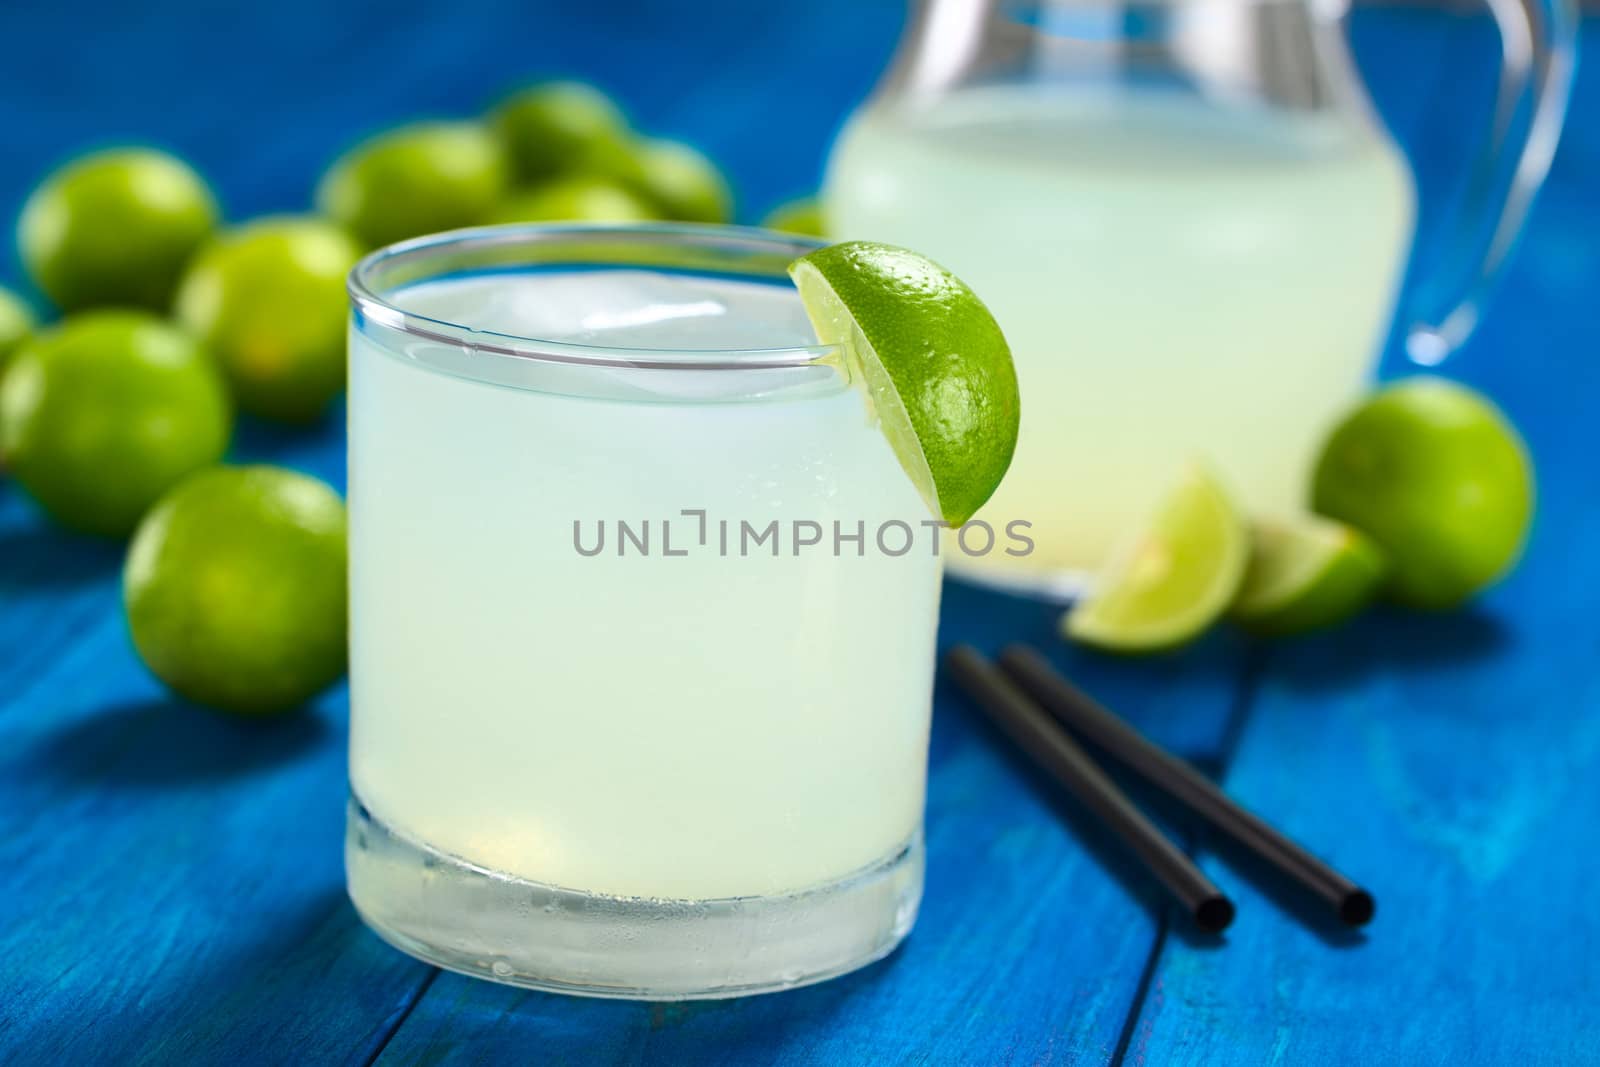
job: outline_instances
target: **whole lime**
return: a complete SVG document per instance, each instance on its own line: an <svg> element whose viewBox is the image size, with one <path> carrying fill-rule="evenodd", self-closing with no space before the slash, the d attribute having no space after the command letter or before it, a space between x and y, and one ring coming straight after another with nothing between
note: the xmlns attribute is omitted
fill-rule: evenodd
<svg viewBox="0 0 1600 1067"><path fill-rule="evenodd" d="M322 481L280 467L214 467L190 476L164 496L139 525L124 566L123 595L133 640L143 660L161 680L186 699L246 716L268 715L296 708L341 677L346 664L346 511L338 495Z"/></svg>
<svg viewBox="0 0 1600 1067"><path fill-rule="evenodd" d="M1516 560L1527 535L1533 511L1533 474L1525 446L1505 416L1488 399L1456 383L1420 375L1378 391L1342 420L1325 443L1315 471L1312 503L1316 511L1354 526L1376 541L1390 560L1386 591L1398 601L1422 608L1443 609L1456 606L1506 572Z"/></svg>
<svg viewBox="0 0 1600 1067"><path fill-rule="evenodd" d="M661 217L652 205L627 188L610 179L593 176L572 176L551 181L514 195L496 209L490 221L504 223L558 221L637 222L656 220Z"/></svg>
<svg viewBox="0 0 1600 1067"><path fill-rule="evenodd" d="M719 170L704 154L684 143L668 140L650 140L639 147L639 160L642 170L637 182L638 187L670 219L711 223L726 223L732 216L732 197L727 183Z"/></svg>
<svg viewBox="0 0 1600 1067"><path fill-rule="evenodd" d="M324 412L345 381L346 275L360 255L360 248L344 230L315 218L276 218L254 222L224 235L207 246L193 262L180 284L174 308L181 323L202 339L221 364L240 408L256 415L295 422L312 421Z"/></svg>
<svg viewBox="0 0 1600 1067"><path fill-rule="evenodd" d="M7 289L0 287L0 374L3 374L13 355L30 336L35 326L35 320L31 309L19 298Z"/></svg>
<svg viewBox="0 0 1600 1067"><path fill-rule="evenodd" d="M632 176L637 170L627 121L618 107L602 92L590 85L571 81L547 83L523 90L506 99L493 113L493 123L508 154L518 181L537 182L565 173L595 173L612 176Z"/></svg>
<svg viewBox="0 0 1600 1067"><path fill-rule="evenodd" d="M203 180L181 160L151 149L119 149L88 155L53 172L33 192L24 205L18 225L18 241L23 262L33 280L58 307L67 312L91 306L120 305L165 310L185 262L217 223L216 202Z"/></svg>
<svg viewBox="0 0 1600 1067"><path fill-rule="evenodd" d="M426 121L383 133L356 146L335 162L319 183L316 196L319 211L339 222L368 246L379 246L410 237L477 224L485 220L506 191L508 175L504 152L489 131L475 123Z"/></svg>
<svg viewBox="0 0 1600 1067"><path fill-rule="evenodd" d="M82 531L110 536L126 535L155 500L182 477L223 457L233 420L226 387L211 357L192 336L143 311L105 310L77 314L21 348L0 385L0 456L21 484L55 520Z"/></svg>

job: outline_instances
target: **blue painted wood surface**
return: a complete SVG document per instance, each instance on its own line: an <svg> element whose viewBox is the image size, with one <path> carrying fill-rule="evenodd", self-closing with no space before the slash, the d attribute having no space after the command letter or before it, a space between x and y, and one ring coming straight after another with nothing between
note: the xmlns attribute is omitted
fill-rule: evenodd
<svg viewBox="0 0 1600 1067"><path fill-rule="evenodd" d="M1154 736L1224 776L1229 788L1377 889L1381 915L1361 938L1304 931L1228 857L1203 860L1242 905L1225 943L1177 929L1115 848L1079 820L940 685L931 755L928 894L918 931L891 960L843 980L780 996L689 1006L602 1003L521 992L438 973L385 947L359 925L342 894L345 703L342 690L283 724L237 724L169 700L132 655L118 608L119 549L48 529L14 487L0 481L0 1021L0 1062L927 1063L1584 1062L1600 1047L1600 926L1589 891L1599 873L1590 823L1600 798L1600 626L1595 613L1597 341L1600 78L1585 74L1553 181L1494 315L1451 370L1495 393L1526 431L1540 466L1542 510L1527 564L1472 611L1433 619L1381 612L1342 632L1263 649L1222 633L1172 659L1109 661L1058 644L1052 608L950 585L943 610L942 641L1033 641ZM827 138L882 65L900 26L899 4L834 1L796 5L327 4L286 0L238 7L0 7L0 104L9 136L0 171L0 219L50 164L92 143L142 138L177 148L214 177L232 216L304 208L319 169L357 134L415 115L470 113L507 85L550 71L594 77L615 89L646 128L698 141L729 166L747 218L814 185ZM1362 13L1354 31L1383 113L1414 154L1424 189L1446 188L1464 160L1472 115L1453 114L1436 88L1475 68L1492 41L1482 22L1403 11ZM343 484L342 431L336 420L303 435L246 425L235 454L287 463Z"/></svg>

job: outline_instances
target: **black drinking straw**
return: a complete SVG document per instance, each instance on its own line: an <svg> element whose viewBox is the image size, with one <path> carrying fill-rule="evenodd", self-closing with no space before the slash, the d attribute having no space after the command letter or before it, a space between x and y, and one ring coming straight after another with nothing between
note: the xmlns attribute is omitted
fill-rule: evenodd
<svg viewBox="0 0 1600 1067"><path fill-rule="evenodd" d="M1106 752L1155 788L1172 797L1270 866L1323 902L1345 925L1364 926L1375 914L1373 896L1227 797L1214 783L1181 760L1157 746L1057 673L1043 656L1027 646L1012 645L999 658L1003 669L1039 704L1064 725Z"/></svg>
<svg viewBox="0 0 1600 1067"><path fill-rule="evenodd" d="M1012 682L970 646L957 646L946 655L945 665L959 686L969 695L1001 732L1105 824L1140 860L1181 905L1201 930L1221 933L1234 919L1235 907L1180 849L1161 834L1067 733L1039 708Z"/></svg>

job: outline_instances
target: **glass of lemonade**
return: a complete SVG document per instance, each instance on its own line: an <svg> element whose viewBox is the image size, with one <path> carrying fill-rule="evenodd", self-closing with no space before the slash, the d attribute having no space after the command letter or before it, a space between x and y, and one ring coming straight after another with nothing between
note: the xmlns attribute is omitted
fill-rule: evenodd
<svg viewBox="0 0 1600 1067"><path fill-rule="evenodd" d="M366 923L400 949L447 968L515 984L574 993L647 998L715 997L786 988L845 972L889 953L913 925L922 888L922 815L941 559L925 545L894 555L872 545L883 528L915 530L927 511L831 349L818 343L784 267L814 245L755 230L662 227L502 227L422 238L373 253L353 271L350 347L351 785L346 852L349 892Z"/></svg>

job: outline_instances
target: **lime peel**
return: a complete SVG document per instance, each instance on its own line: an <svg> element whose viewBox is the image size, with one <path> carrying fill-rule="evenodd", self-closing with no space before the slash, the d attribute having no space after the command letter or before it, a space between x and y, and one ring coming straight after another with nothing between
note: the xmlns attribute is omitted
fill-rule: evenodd
<svg viewBox="0 0 1600 1067"><path fill-rule="evenodd" d="M821 248L792 263L789 270L820 341L839 346L845 369L860 388L870 413L931 512L951 526L963 525L990 497L1008 469L1016 445L1021 406L1009 347L991 313L972 290L948 271L915 252L873 242L853 241Z"/></svg>

